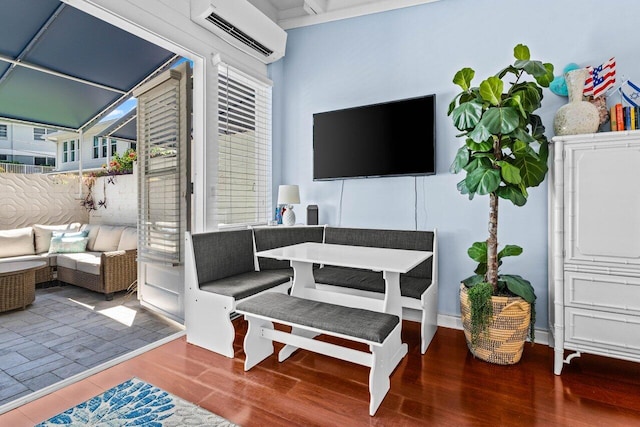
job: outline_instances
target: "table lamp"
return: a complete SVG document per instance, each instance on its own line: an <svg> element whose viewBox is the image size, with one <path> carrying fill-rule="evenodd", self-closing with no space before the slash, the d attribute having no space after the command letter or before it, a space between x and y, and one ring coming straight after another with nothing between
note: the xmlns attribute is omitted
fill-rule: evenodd
<svg viewBox="0 0 640 427"><path fill-rule="evenodd" d="M278 199L277 203L280 205L285 205L285 210L282 216L283 225L289 226L293 226L296 220L295 215L292 204L299 204L300 202L299 189L298 185L279 185L278 194Z"/></svg>

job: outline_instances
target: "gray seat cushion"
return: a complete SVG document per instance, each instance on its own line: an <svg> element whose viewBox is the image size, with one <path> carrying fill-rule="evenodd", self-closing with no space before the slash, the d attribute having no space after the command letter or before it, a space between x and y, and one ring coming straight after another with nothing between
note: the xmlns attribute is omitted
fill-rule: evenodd
<svg viewBox="0 0 640 427"><path fill-rule="evenodd" d="M272 271L253 271L239 274L201 284L200 285L201 290L210 292L235 298L237 300L245 298L289 281L291 277L288 270L284 270Z"/></svg>
<svg viewBox="0 0 640 427"><path fill-rule="evenodd" d="M253 229L257 251L262 251L305 242L314 242L321 243L323 240L324 226L308 227L290 227L283 226L279 227L261 227ZM290 263L288 260L277 260L259 257L258 260L260 270L281 269L289 267Z"/></svg>
<svg viewBox="0 0 640 427"><path fill-rule="evenodd" d="M385 293L385 283L382 273L373 271L350 268L330 266L326 266L314 271L315 282L323 284L332 285L374 292ZM409 298L421 299L422 294L426 291L431 284L431 279L411 277L405 274L400 274L400 281L401 295Z"/></svg>
<svg viewBox="0 0 640 427"><path fill-rule="evenodd" d="M414 250L433 251L434 232L430 231L418 231L371 229L348 228L334 227L326 227L325 232L325 243L359 246ZM432 278L432 259L431 257L406 273L406 276L421 278Z"/></svg>
<svg viewBox="0 0 640 427"><path fill-rule="evenodd" d="M367 310L314 301L277 293L266 293L242 302L237 305L237 310L267 317L272 319L315 328L326 331L358 338L372 342L382 343L399 322L399 316Z"/></svg>

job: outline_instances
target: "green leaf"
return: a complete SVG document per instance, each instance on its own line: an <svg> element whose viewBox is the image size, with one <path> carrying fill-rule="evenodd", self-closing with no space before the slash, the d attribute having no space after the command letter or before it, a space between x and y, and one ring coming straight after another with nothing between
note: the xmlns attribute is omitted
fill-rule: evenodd
<svg viewBox="0 0 640 427"><path fill-rule="evenodd" d="M504 84L501 79L495 76L492 76L480 83L479 89L481 97L492 105L499 105L501 101L502 93L504 86Z"/></svg>
<svg viewBox="0 0 640 427"><path fill-rule="evenodd" d="M518 206L522 206L526 204L527 199L518 188L510 185L506 186L499 187L496 193L499 197L506 200L510 200L514 205Z"/></svg>
<svg viewBox="0 0 640 427"><path fill-rule="evenodd" d="M549 87L550 83L554 80L554 68L552 64L548 63L544 63L543 65L547 72L546 74L536 75L534 76L539 85L543 87Z"/></svg>
<svg viewBox="0 0 640 427"><path fill-rule="evenodd" d="M481 195L485 195L493 192L497 190L501 182L499 170L491 168L479 167L467 174L466 180L466 184L470 191Z"/></svg>
<svg viewBox="0 0 640 427"><path fill-rule="evenodd" d="M481 242L474 242L467 252L470 258L475 261L479 263L487 263L487 254L488 248L486 240Z"/></svg>
<svg viewBox="0 0 640 427"><path fill-rule="evenodd" d="M519 44L515 46L514 51L514 57L518 60L529 60L530 58L530 53L529 49L526 45L520 44Z"/></svg>
<svg viewBox="0 0 640 427"><path fill-rule="evenodd" d="M448 116L450 116L454 109L456 108L458 99L462 96L464 92L462 92L455 96L454 98L449 104L447 115Z"/></svg>
<svg viewBox="0 0 640 427"><path fill-rule="evenodd" d="M465 166L469 163L469 150L465 147L461 147L458 151L454 160L450 168L450 172L456 174L460 172L463 168Z"/></svg>
<svg viewBox="0 0 640 427"><path fill-rule="evenodd" d="M483 116L478 126L483 125L492 135L505 134L509 134L519 126L519 117L517 111L511 107L494 107L487 110ZM475 142L481 142L475 139L474 139Z"/></svg>
<svg viewBox="0 0 640 427"><path fill-rule="evenodd" d="M547 142L546 139L541 143L539 150L539 155L540 159L546 163L547 163L549 154L549 147L548 140Z"/></svg>
<svg viewBox="0 0 640 427"><path fill-rule="evenodd" d="M501 167L501 175L505 182L512 184L519 184L522 180L520 174L520 170L516 167L509 163L505 161L499 161L495 162Z"/></svg>
<svg viewBox="0 0 640 427"><path fill-rule="evenodd" d="M540 117L537 115L531 114L529 117L529 123L531 126L531 134L534 138L539 139L537 138L543 137L546 141L546 137L544 136L545 128Z"/></svg>
<svg viewBox="0 0 640 427"><path fill-rule="evenodd" d="M538 155L533 156L528 154L526 155L517 155L513 161L513 165L519 168L523 184L527 187L535 187L543 182L548 169L546 161L541 159Z"/></svg>
<svg viewBox="0 0 640 427"><path fill-rule="evenodd" d="M458 182L457 187L458 191L463 195L468 195L470 201L471 200L472 200L474 196L474 193L470 192L466 185L466 179L461 180L463 181Z"/></svg>
<svg viewBox="0 0 640 427"><path fill-rule="evenodd" d="M486 274L488 267L487 263L479 263L474 271L475 274L484 276Z"/></svg>
<svg viewBox="0 0 640 427"><path fill-rule="evenodd" d="M500 259L504 257L513 256L518 256L522 254L523 250L522 248L516 245L505 245L505 246L498 254L498 259Z"/></svg>
<svg viewBox="0 0 640 427"><path fill-rule="evenodd" d="M481 143L491 138L492 134L487 128L482 120L476 125L475 129L468 134L468 137L474 141L474 142Z"/></svg>
<svg viewBox="0 0 640 427"><path fill-rule="evenodd" d="M505 282L509 291L516 295L521 297L527 302L531 304L535 303L536 298L534 290L530 282L524 279L518 275L501 275L500 280Z"/></svg>
<svg viewBox="0 0 640 427"><path fill-rule="evenodd" d="M493 147L493 143L492 139L478 143L475 142L470 138L466 140L466 146L471 150L477 152L487 152L492 151ZM476 155L476 153L473 154Z"/></svg>
<svg viewBox="0 0 640 427"><path fill-rule="evenodd" d="M529 74L537 78L541 77L546 76L548 72L546 67L541 61L533 60L518 60L514 63L514 67L518 69L522 69Z"/></svg>
<svg viewBox="0 0 640 427"><path fill-rule="evenodd" d="M471 86L471 82L476 72L472 69L467 67L460 70L456 73L453 79L453 83L461 87L465 91L469 90Z"/></svg>
<svg viewBox="0 0 640 427"><path fill-rule="evenodd" d="M470 102L462 103L452 111L452 117L454 124L458 130L465 130L474 128L480 120L482 115L482 104L472 101Z"/></svg>
<svg viewBox="0 0 640 427"><path fill-rule="evenodd" d="M520 102L521 106L526 112L531 113L541 107L541 101L543 97L542 89L533 82L523 82L513 86L511 92L512 96L518 95L520 98Z"/></svg>
<svg viewBox="0 0 640 427"><path fill-rule="evenodd" d="M536 142L536 139L527 132L524 128L519 127L510 135L515 139L523 142L528 143Z"/></svg>
<svg viewBox="0 0 640 427"><path fill-rule="evenodd" d="M528 113L525 111L524 107L521 102L521 95L517 93L515 93L503 103L504 106L511 107L515 109L520 113L523 118L526 118Z"/></svg>
<svg viewBox="0 0 640 427"><path fill-rule="evenodd" d="M474 275L462 280L462 283L468 288L470 288L480 283L484 283L484 276L482 275Z"/></svg>

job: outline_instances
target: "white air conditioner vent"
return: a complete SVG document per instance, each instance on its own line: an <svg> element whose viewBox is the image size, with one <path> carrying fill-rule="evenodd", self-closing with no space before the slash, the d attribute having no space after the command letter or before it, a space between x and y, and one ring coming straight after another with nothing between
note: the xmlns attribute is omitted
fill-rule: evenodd
<svg viewBox="0 0 640 427"><path fill-rule="evenodd" d="M258 9L246 0L191 0L190 4L191 10L191 20L238 49L266 63L270 63L284 56L286 45L287 33Z"/></svg>
<svg viewBox="0 0 640 427"><path fill-rule="evenodd" d="M256 40L249 36L215 13L211 13L206 19L241 42L262 54L266 57L273 54L273 50L268 48Z"/></svg>

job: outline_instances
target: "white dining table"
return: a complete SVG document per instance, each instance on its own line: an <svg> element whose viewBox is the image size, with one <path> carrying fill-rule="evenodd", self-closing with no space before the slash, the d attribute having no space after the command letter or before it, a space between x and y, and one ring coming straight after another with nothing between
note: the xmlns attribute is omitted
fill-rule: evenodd
<svg viewBox="0 0 640 427"><path fill-rule="evenodd" d="M402 321L402 309L400 285L400 274L406 273L432 256L433 252L425 251L383 248L308 242L257 252L256 256L280 260L289 260L294 271L293 285L291 295L307 299L360 308L397 315ZM366 296L332 291L318 286L313 278L313 264L338 266L370 270L382 273L385 283L385 294ZM394 346L396 350L392 358L395 366L407 353L407 344L399 341ZM297 348L286 345L281 351L279 357L280 362L285 359ZM308 331L297 331L302 335L309 336Z"/></svg>

